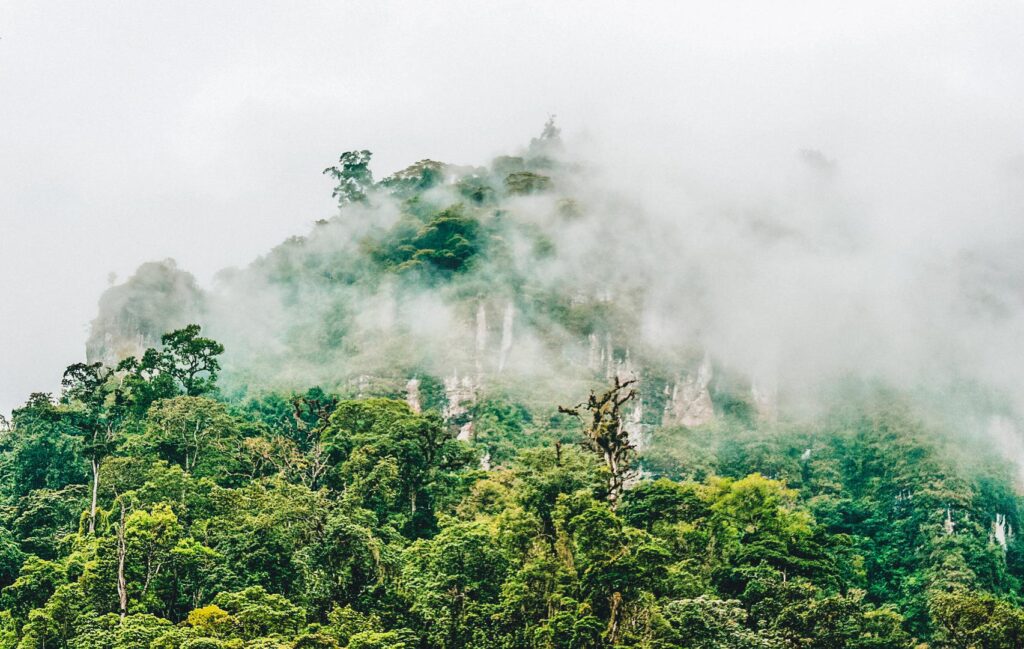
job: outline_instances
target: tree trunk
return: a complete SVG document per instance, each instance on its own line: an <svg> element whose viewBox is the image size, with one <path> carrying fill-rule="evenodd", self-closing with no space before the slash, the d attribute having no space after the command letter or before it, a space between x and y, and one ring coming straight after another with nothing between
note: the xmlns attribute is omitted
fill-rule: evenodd
<svg viewBox="0 0 1024 649"><path fill-rule="evenodd" d="M99 481L99 463L97 459L93 457L92 461L93 481L88 533L93 536L95 532L97 501Z"/></svg>
<svg viewBox="0 0 1024 649"><path fill-rule="evenodd" d="M610 619L608 628L606 634L608 641L613 645L617 643L619 631L619 616L622 603L622 597L620 592L615 591L610 599Z"/></svg>
<svg viewBox="0 0 1024 649"><path fill-rule="evenodd" d="M119 602L120 618L125 618L127 611L127 596L125 574L126 545L125 540L125 525L126 515L124 506L122 503L120 517L120 523L117 534L118 552L117 587Z"/></svg>

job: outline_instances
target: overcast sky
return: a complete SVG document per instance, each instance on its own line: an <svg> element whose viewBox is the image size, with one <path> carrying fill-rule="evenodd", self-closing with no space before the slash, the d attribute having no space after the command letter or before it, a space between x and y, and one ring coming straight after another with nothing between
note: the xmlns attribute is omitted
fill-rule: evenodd
<svg viewBox="0 0 1024 649"><path fill-rule="evenodd" d="M918 176L905 219L933 219L952 200L939 190L953 178L976 172L979 181L1024 153L1024 2L1010 2L567 2L173 2L4 2L0 2L0 408L5 414L34 390L55 390L64 365L83 359L87 327L111 273L122 279L143 261L172 257L206 284L224 266L241 265L332 212L331 183L319 173L345 149L370 148L378 177L425 157L456 163L477 163L526 143L555 112L570 139L584 141L642 178L670 169L715 169L733 182L756 184L800 148L818 148L879 189L892 177ZM953 198L966 208L985 197L964 192Z"/></svg>

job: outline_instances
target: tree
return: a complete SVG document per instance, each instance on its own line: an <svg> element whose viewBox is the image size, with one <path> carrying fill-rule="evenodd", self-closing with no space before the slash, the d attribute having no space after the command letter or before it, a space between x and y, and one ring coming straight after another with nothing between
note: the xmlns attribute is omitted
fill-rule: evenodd
<svg viewBox="0 0 1024 649"><path fill-rule="evenodd" d="M25 554L21 549L14 535L6 528L0 526L0 589L4 588L12 583L15 579L25 559Z"/></svg>
<svg viewBox="0 0 1024 649"><path fill-rule="evenodd" d="M229 454L237 440L237 423L224 404L205 397L182 396L155 402L150 409L148 420L147 432L151 441L166 460L180 464L187 474L197 472L209 476L225 475Z"/></svg>
<svg viewBox="0 0 1024 649"><path fill-rule="evenodd" d="M333 197L337 198L340 206L356 203L364 203L367 199L367 194L373 186L373 176L369 166L372 154L368 149L344 152L339 158L338 165L326 168L323 174L332 176L337 183L332 193Z"/></svg>
<svg viewBox="0 0 1024 649"><path fill-rule="evenodd" d="M582 491L593 494L605 494L606 483L600 470L599 460L591 453L584 453L582 449L564 448L557 442L553 448L545 448L521 450L514 470L518 483L514 496L525 510L537 516L540 520L542 537L553 547L555 543L554 511L560 495L567 495Z"/></svg>
<svg viewBox="0 0 1024 649"><path fill-rule="evenodd" d="M30 556L23 564L15 581L9 586L3 590L3 602L4 608L11 611L20 619L25 619L32 610L42 607L50 598L58 587L66 583L66 576L61 566L57 563Z"/></svg>
<svg viewBox="0 0 1024 649"><path fill-rule="evenodd" d="M525 195L543 192L549 190L552 185L550 177L532 172L528 171L520 171L509 174L505 179L505 184L506 190L509 194L518 195Z"/></svg>
<svg viewBox="0 0 1024 649"><path fill-rule="evenodd" d="M717 599L705 596L695 598L671 601L665 606L664 614L672 629L672 638L676 646L684 646L696 649L782 649L786 646L781 640L771 634L752 631L746 626L747 614L738 601Z"/></svg>
<svg viewBox="0 0 1024 649"><path fill-rule="evenodd" d="M25 405L13 411L9 468L13 482L13 496L26 496L39 489L61 490L68 486L83 483L85 475L82 459L84 435L81 428L83 423L77 414L55 404L48 393L33 393Z"/></svg>
<svg viewBox="0 0 1024 649"><path fill-rule="evenodd" d="M58 587L42 607L32 610L28 616L28 621L22 629L22 638L17 647L23 649L42 649L68 647L68 642L75 634L76 623L83 613L83 600L80 589L77 584L64 584Z"/></svg>
<svg viewBox="0 0 1024 649"><path fill-rule="evenodd" d="M665 479L652 481L644 481L626 493L620 506L619 513L627 523L635 527L651 531L664 525L670 525L683 521L695 521L706 516L709 512L708 504L700 492L700 487L692 483L681 484Z"/></svg>
<svg viewBox="0 0 1024 649"><path fill-rule="evenodd" d="M306 633L296 638L291 649L341 649L336 640L328 635L320 633ZM352 649L350 644L348 649Z"/></svg>
<svg viewBox="0 0 1024 649"><path fill-rule="evenodd" d="M497 613L501 585L506 575L508 563L498 546L491 530L480 522L454 524L445 528L433 539L419 541L406 551L403 583L412 602L411 611L423 620L431 646L441 649L483 648L493 646L490 632L493 616Z"/></svg>
<svg viewBox="0 0 1024 649"><path fill-rule="evenodd" d="M406 629L381 632L367 631L357 633L352 636L346 649L412 649L418 645L416 635Z"/></svg>
<svg viewBox="0 0 1024 649"><path fill-rule="evenodd" d="M630 386L636 383L635 379L623 381L616 376L612 387L599 396L592 391L587 402L571 408L559 407L559 412L571 415L583 421L585 435L590 446L601 455L609 471L608 484L608 499L615 508L623 490L626 479L629 474L631 461L635 453L635 446L631 443L621 410L624 405L636 397L636 390Z"/></svg>
<svg viewBox="0 0 1024 649"><path fill-rule="evenodd" d="M441 487L446 474L469 464L471 451L455 439L438 416L432 413L416 414L403 402L387 399L367 399L360 401L341 401L331 416L330 425L324 433L325 446L334 465L331 486L343 490L366 477L365 470L367 466L392 458L397 468L397 486L404 511L396 511L404 520L395 523L415 537L433 528L434 523L432 506L437 494L433 487Z"/></svg>
<svg viewBox="0 0 1024 649"><path fill-rule="evenodd" d="M22 550L46 559L57 559L64 551L69 538L76 535L80 527L82 512L86 509L88 502L85 486L76 483L57 490L43 488L34 490L18 500L11 530L19 539Z"/></svg>
<svg viewBox="0 0 1024 649"><path fill-rule="evenodd" d="M240 591L219 593L214 599L213 603L228 613L232 621L233 635L248 640L274 634L292 635L298 633L305 623L305 613L282 595L268 594L262 587L254 586Z"/></svg>
<svg viewBox="0 0 1024 649"><path fill-rule="evenodd" d="M322 617L336 604L378 602L383 598L387 577L395 574L399 567L398 554L401 546L394 530L379 532L374 529L375 518L366 512L339 507L328 516L324 528L314 541L296 551L293 557L302 583L302 600L309 610ZM345 552L338 552L338 548L345 548Z"/></svg>
<svg viewBox="0 0 1024 649"><path fill-rule="evenodd" d="M393 195L404 198L421 193L443 182L446 164L432 160L424 159L382 180L379 185L389 190Z"/></svg>
<svg viewBox="0 0 1024 649"><path fill-rule="evenodd" d="M181 386L187 396L198 396L213 391L220 368L218 357L225 351L223 345L211 339L199 336L201 329L199 325L192 324L180 329L164 334L161 338L163 353L161 361L161 369L176 380Z"/></svg>
<svg viewBox="0 0 1024 649"><path fill-rule="evenodd" d="M222 490L214 506L213 515L204 516L205 537L202 542L224 557L223 562L243 585L259 585L271 592L298 600L305 591L303 566L300 560L306 547L315 541L324 530L325 518L330 510L329 500L333 495L322 489L315 492L301 485L290 484L277 477L250 483L238 488Z"/></svg>
<svg viewBox="0 0 1024 649"><path fill-rule="evenodd" d="M984 593L978 594L958 590L951 592L934 594L929 603L932 618L940 630L945 646L958 649L1024 649L1024 610L1005 601Z"/></svg>
<svg viewBox="0 0 1024 649"><path fill-rule="evenodd" d="M171 621L149 614L135 614L125 617L116 627L112 649L133 649L137 647L148 647L152 641L164 634L172 625Z"/></svg>
<svg viewBox="0 0 1024 649"><path fill-rule="evenodd" d="M672 558L662 542L641 531L626 527L607 502L595 500L590 496L581 493L560 499L556 514L556 523L572 553L572 561L579 580L578 595L600 619L606 620L606 637L612 646L623 638L626 611L644 592L659 592L661 583L667 576L666 567Z"/></svg>
<svg viewBox="0 0 1024 649"><path fill-rule="evenodd" d="M423 222L415 218L407 218L398 222L379 245L373 249L373 254L382 265L400 272L419 272L444 276L465 272L470 269L473 262L494 240L475 216L458 203L431 215Z"/></svg>
<svg viewBox="0 0 1024 649"><path fill-rule="evenodd" d="M330 418L339 403L337 398L326 394L318 388L312 388L304 395L295 397L292 401L293 419L298 435L299 448L304 453L306 458L303 482L312 489L316 489L325 473L329 467L323 441L323 435L330 423Z"/></svg>
<svg viewBox="0 0 1024 649"><path fill-rule="evenodd" d="M133 404L136 416L142 418L151 403L159 399L170 398L181 394L194 397L214 392L220 367L218 356L224 352L224 346L214 340L200 336L201 329L198 325L192 324L183 328L164 334L161 338L162 349L149 348L139 357L130 357L123 360L117 365L117 371L125 376L122 384L126 401Z"/></svg>
<svg viewBox="0 0 1024 649"><path fill-rule="evenodd" d="M756 473L740 480L718 479L712 483L718 490L710 507L713 538L725 564L717 575L720 588L734 595L742 589L751 575L761 568L770 568L780 572L784 581L798 575L833 584L837 573L834 559L820 542L814 520L811 514L797 505L797 492L786 487L781 481L771 480Z"/></svg>
<svg viewBox="0 0 1024 649"><path fill-rule="evenodd" d="M331 465L324 446L323 433L328 427L330 417L338 403L338 398L326 393L316 386L303 394L291 395L289 399L275 394L251 401L247 405L247 410L261 419L268 429L267 433L247 437L243 443L252 477L274 473L314 489L318 488Z"/></svg>
<svg viewBox="0 0 1024 649"><path fill-rule="evenodd" d="M87 364L77 363L66 368L62 379L63 401L73 407L78 430L82 432L84 440L83 451L89 461L92 477L92 485L88 524L89 535L95 534L97 504L100 482L100 463L114 449L117 435L125 415L123 404L123 396L115 383L114 372L100 363Z"/></svg>

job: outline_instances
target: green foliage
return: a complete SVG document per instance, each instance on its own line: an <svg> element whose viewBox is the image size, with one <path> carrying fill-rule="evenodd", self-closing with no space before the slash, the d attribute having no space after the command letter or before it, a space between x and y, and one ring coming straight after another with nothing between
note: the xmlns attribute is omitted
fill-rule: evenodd
<svg viewBox="0 0 1024 649"><path fill-rule="evenodd" d="M332 196L338 199L340 205L363 202L367 200L367 194L373 186L373 175L368 166L373 154L367 150L344 152L339 158L337 166L329 167L322 172L326 175L330 175L337 183L333 191Z"/></svg>
<svg viewBox="0 0 1024 649"><path fill-rule="evenodd" d="M472 405L472 416L475 444L485 449L493 464L501 464L509 462L515 455L517 450L552 441L545 436L532 421L532 415L524 405L500 399L481 399Z"/></svg>
<svg viewBox="0 0 1024 649"><path fill-rule="evenodd" d="M454 439L437 414L415 414L405 403L386 399L369 399L361 401L344 401L338 404L324 433L325 446L334 467L329 477L329 485L345 490L358 506L375 511L382 521L388 520L414 537L431 531L435 524L435 503L446 487L451 472L467 465L471 457L468 449Z"/></svg>
<svg viewBox="0 0 1024 649"><path fill-rule="evenodd" d="M969 649L1024 648L1024 612L1019 608L985 593L975 594L958 590L953 592L939 593L932 597L930 603L931 614L938 627L943 646Z"/></svg>
<svg viewBox="0 0 1024 649"><path fill-rule="evenodd" d="M508 565L492 532L484 523L457 523L446 527L433 539L419 541L407 550L403 578L403 586L411 603L411 612L421 620L431 646L452 649L466 647L486 647L491 639L491 619L497 611L497 602Z"/></svg>
<svg viewBox="0 0 1024 649"><path fill-rule="evenodd" d="M184 328L164 334L161 338L162 349L149 348L139 357L129 357L118 363L117 372L123 375L120 398L131 405L137 415L142 415L154 401L182 395L196 397L213 391L220 368L218 356L224 352L224 346L211 339L200 336L201 328L197 325L189 325Z"/></svg>
<svg viewBox="0 0 1024 649"><path fill-rule="evenodd" d="M422 221L412 215L407 215L395 225L379 243L369 244L372 257L386 269L401 273L407 272L427 277L438 275L442 277L468 270L475 258L485 251L489 239L480 221L461 204L457 203L431 215Z"/></svg>
<svg viewBox="0 0 1024 649"><path fill-rule="evenodd" d="M671 629L670 636L675 644L701 649L715 649L726 647L733 649L771 649L785 647L781 641L770 634L753 630L747 625L747 612L739 601L715 599L705 596L671 601L665 606L664 615Z"/></svg>
<svg viewBox="0 0 1024 649"><path fill-rule="evenodd" d="M231 635L245 639L250 639L277 634L295 635L304 627L305 615L302 610L280 595L269 594L259 585L236 592L222 592L214 598L214 604L228 613L231 626Z"/></svg>
<svg viewBox="0 0 1024 649"><path fill-rule="evenodd" d="M431 160L422 160L386 178L380 182L380 186L389 190L392 194L402 198L406 198L430 189L444 182L445 164Z"/></svg>
<svg viewBox="0 0 1024 649"><path fill-rule="evenodd" d="M25 405L12 413L13 432L10 437L11 450L8 465L13 496L29 496L36 491L45 490L58 491L74 483L84 482L85 465L75 460L83 453L83 442L76 418L65 416L65 410L55 405L48 394L33 394Z"/></svg>
<svg viewBox="0 0 1024 649"><path fill-rule="evenodd" d="M804 423L761 421L723 390L717 404L733 404L714 422L692 429L643 418L650 443L637 453L624 421L633 386L618 381L570 413L585 419L582 431L526 391L496 388L467 406L476 439L458 441L458 419L443 420L441 386L424 377L426 413L390 397L344 399L317 388L231 402L216 387L221 345L185 326L116 372L95 363L68 367L60 400L33 394L0 439L0 648L127 649L321 649L590 648L887 649L1024 647L1024 548L1014 533L1022 519L1014 466L976 440L967 461L955 432L942 431L892 391L854 392L835 409ZM435 166L426 165L387 182L388 190L420 192ZM635 394L652 404L665 379L647 379L659 387L639 385ZM403 383L380 391L399 397Z"/></svg>
<svg viewBox="0 0 1024 649"><path fill-rule="evenodd" d="M511 173L506 177L504 182L506 190L509 194L519 194L521 195L537 193L549 190L552 187L551 178L547 176L528 171L519 171Z"/></svg>
<svg viewBox="0 0 1024 649"><path fill-rule="evenodd" d="M186 473L211 476L222 476L230 466L229 453L236 447L239 440L238 425L224 404L205 397L181 396L154 402L147 415L148 426L140 443L151 445L159 456L171 463L180 465Z"/></svg>

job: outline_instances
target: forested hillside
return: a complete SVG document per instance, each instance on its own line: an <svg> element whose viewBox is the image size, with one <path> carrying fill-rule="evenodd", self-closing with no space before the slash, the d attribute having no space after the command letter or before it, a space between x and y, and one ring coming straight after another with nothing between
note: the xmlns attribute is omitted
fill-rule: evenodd
<svg viewBox="0 0 1024 649"><path fill-rule="evenodd" d="M324 649L597 648L1024 648L1020 479L1012 403L1005 393L964 374L927 385L856 367L802 381L775 350L744 365L717 346L701 275L676 274L672 296L643 252L657 247L660 225L637 212L629 229L607 217L617 198L596 192L596 175L565 155L553 121L521 155L498 158L486 167L459 167L426 160L376 182L369 151L351 151L325 172L335 183L340 213L242 269L227 270L207 289L171 261L148 264L102 298L83 362L66 368L59 394L32 394L3 426L0 449L0 647L43 649ZM763 240L802 246L806 239L772 231Z"/></svg>

